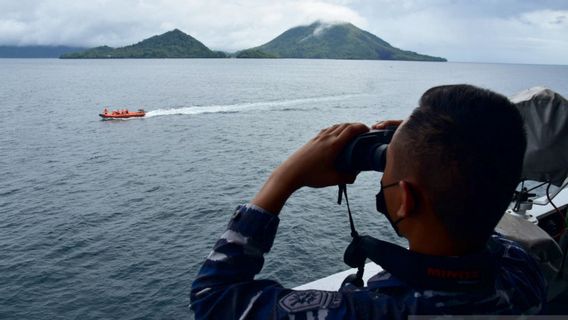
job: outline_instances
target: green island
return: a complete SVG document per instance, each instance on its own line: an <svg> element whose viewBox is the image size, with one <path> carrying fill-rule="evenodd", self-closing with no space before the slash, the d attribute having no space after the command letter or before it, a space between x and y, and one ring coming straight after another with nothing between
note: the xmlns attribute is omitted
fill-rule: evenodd
<svg viewBox="0 0 568 320"><path fill-rule="evenodd" d="M349 23L335 24L328 24L317 21L308 26L301 26L289 29L271 41L258 47L238 52L237 57L247 54L251 51L257 55L264 54L271 57L284 58L331 59L389 60L428 61L448 61L443 58L430 56L396 48L380 38Z"/></svg>
<svg viewBox="0 0 568 320"><path fill-rule="evenodd" d="M260 46L232 53L211 50L201 42L177 29L144 40L136 44L118 48L112 48L108 46L102 46L82 51L63 54L59 58L66 59L106 59L129 58L252 58L259 59L282 58L317 59L391 60L422 61L434 61L443 62L448 60L444 58L421 54L411 51L404 50L394 47L380 38L349 23L330 24L317 21L307 26L300 26L289 29L269 42Z"/></svg>
<svg viewBox="0 0 568 320"><path fill-rule="evenodd" d="M211 50L202 43L194 38L177 29L144 40L136 44L118 48L112 48L108 46L102 46L83 51L64 54L59 58L66 59L109 59L132 58L224 58L228 56L225 53Z"/></svg>

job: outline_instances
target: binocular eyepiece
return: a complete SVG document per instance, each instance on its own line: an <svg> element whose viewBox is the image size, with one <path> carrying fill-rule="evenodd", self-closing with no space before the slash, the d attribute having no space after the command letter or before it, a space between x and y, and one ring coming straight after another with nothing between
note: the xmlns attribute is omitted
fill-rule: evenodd
<svg viewBox="0 0 568 320"><path fill-rule="evenodd" d="M394 134L396 127L390 127L383 130L375 130L360 135L354 138L342 151L339 155L336 161L336 166L339 171L355 174L361 171L372 171L385 172L387 148Z"/></svg>

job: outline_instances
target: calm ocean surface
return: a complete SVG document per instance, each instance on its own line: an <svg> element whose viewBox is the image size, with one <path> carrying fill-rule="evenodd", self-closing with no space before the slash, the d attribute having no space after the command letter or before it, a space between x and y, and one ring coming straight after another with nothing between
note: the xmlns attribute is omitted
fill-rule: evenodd
<svg viewBox="0 0 568 320"><path fill-rule="evenodd" d="M467 82L509 95L536 85L545 85L568 97L568 66L313 60L128 60L92 61L0 59L0 319L76 319L193 318L188 308L190 285L207 253L223 230L235 207L250 200L274 167L325 126L340 122L360 121L370 125L377 120L407 117L422 93L431 86ZM341 258L350 238L346 207L335 205L337 189L301 189L284 208L275 246L268 256L262 276L276 279L286 286L295 286L347 268ZM355 222L360 231L400 243L384 219L374 211L374 195L378 190L379 174L363 173L349 191ZM101 122L97 114L106 106L133 109L142 108L149 112L145 119Z"/></svg>

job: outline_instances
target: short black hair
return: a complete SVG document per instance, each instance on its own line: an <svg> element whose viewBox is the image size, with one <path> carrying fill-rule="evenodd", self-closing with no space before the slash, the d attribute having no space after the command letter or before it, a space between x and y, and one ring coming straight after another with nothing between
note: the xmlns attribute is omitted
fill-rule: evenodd
<svg viewBox="0 0 568 320"><path fill-rule="evenodd" d="M523 159L526 147L526 140L522 117L514 105L504 96L488 90L469 85L449 85L431 88L423 94L417 107L400 130L402 149L406 159L401 165L409 166L402 171L411 170L426 191L432 203L436 214L452 238L462 245L479 246L486 242L511 201L513 193L520 180Z"/></svg>

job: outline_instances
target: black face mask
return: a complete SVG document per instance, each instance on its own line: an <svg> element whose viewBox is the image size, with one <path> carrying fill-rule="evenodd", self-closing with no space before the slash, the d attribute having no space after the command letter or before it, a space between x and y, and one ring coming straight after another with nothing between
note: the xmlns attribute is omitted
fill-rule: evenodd
<svg viewBox="0 0 568 320"><path fill-rule="evenodd" d="M381 180L381 188L380 192L376 195L376 210L380 213L386 216L387 219L396 233L399 237L403 237L400 233L398 228L398 224L405 218L403 217L402 217L397 220L393 222L388 212L384 195L383 191L384 189L398 185L399 182L396 182L383 186Z"/></svg>

